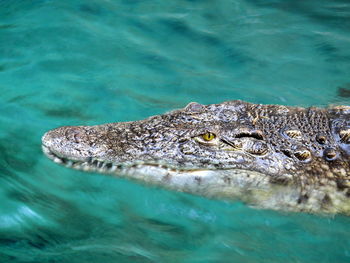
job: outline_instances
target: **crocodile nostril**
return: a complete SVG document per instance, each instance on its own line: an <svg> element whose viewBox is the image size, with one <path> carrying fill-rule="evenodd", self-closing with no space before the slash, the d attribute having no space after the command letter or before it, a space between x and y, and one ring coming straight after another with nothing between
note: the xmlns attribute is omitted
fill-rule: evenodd
<svg viewBox="0 0 350 263"><path fill-rule="evenodd" d="M67 130L65 132L65 136L68 140L76 143L80 143L83 139L82 129L78 127L67 127Z"/></svg>
<svg viewBox="0 0 350 263"><path fill-rule="evenodd" d="M324 158L328 161L332 161L336 159L337 157L337 151L336 153L335 149L332 148L328 148L324 150Z"/></svg>

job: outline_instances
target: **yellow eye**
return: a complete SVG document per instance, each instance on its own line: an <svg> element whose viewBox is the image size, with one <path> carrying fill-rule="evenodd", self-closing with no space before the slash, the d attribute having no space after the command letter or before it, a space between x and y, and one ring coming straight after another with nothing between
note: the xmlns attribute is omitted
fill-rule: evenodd
<svg viewBox="0 0 350 263"><path fill-rule="evenodd" d="M215 139L216 135L214 133L208 132L202 135L203 140L207 141L211 141L211 140Z"/></svg>

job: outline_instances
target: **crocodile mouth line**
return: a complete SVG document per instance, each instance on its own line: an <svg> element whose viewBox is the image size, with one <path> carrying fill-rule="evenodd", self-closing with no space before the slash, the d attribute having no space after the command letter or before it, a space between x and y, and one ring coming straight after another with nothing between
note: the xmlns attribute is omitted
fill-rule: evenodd
<svg viewBox="0 0 350 263"><path fill-rule="evenodd" d="M45 153L47 157L48 157L56 163L60 164L66 167L71 168L80 169L86 171L96 171L108 173L112 173L118 170L122 170L125 166L120 164L115 164L111 162L102 161L91 157L89 157L84 160L72 160L65 157L63 157L50 150L50 148L44 145L42 145L43 152Z"/></svg>
<svg viewBox="0 0 350 263"><path fill-rule="evenodd" d="M124 171L130 169L134 169L141 168L146 166L153 167L169 171L170 172L182 173L183 172L194 172L198 171L211 170L209 169L202 169L198 168L186 169L179 169L169 166L165 164L155 163L140 161L127 164L128 163L118 163L118 164L111 162L107 161L103 161L92 157L87 157L86 160L72 160L61 156L50 150L50 148L42 144L42 149L46 156L50 159L59 164L69 168L72 168L86 171L108 173L115 173L119 171Z"/></svg>

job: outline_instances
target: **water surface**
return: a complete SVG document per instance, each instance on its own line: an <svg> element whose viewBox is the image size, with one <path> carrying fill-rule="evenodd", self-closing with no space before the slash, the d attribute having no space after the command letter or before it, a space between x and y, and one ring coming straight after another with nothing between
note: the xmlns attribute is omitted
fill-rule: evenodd
<svg viewBox="0 0 350 263"><path fill-rule="evenodd" d="M253 209L239 202L218 201L137 184L126 180L71 170L58 166L44 157L40 148L40 138L45 131L61 125L89 125L109 122L136 120L184 106L191 101L203 103L218 103L226 100L239 99L257 103L271 103L303 106L349 103L350 73L350 5L347 1L281 1L223 1L179 1L96 0L84 1L73 0L11 1L2 0L0 4L0 252L1 262L199 262L350 262L350 218L340 215L329 217L298 213L287 213Z"/></svg>

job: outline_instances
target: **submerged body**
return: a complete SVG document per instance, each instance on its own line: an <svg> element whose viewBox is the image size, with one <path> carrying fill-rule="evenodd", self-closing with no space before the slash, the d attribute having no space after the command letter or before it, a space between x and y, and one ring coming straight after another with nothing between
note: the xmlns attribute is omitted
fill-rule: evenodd
<svg viewBox="0 0 350 263"><path fill-rule="evenodd" d="M174 190L187 192L213 198L238 199L256 207L289 211L350 214L350 107L342 106L324 109L320 108L305 108L255 104L239 101L230 101L219 104L203 105L196 103L189 103L185 108L139 121L116 123L92 126L66 126L49 131L42 138L43 151L49 158L56 162L72 168L122 176Z"/></svg>

